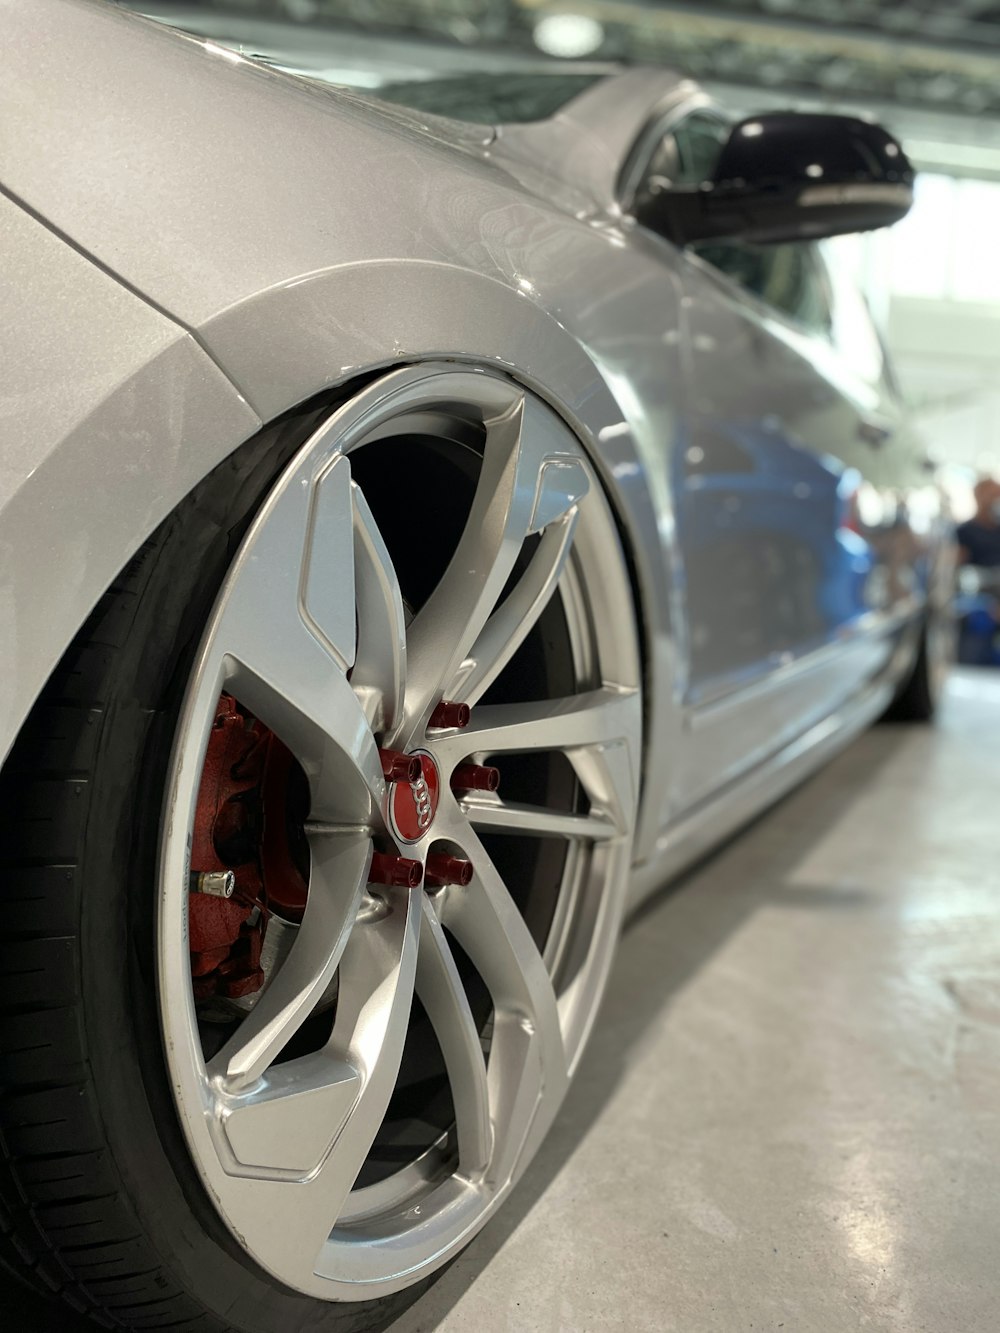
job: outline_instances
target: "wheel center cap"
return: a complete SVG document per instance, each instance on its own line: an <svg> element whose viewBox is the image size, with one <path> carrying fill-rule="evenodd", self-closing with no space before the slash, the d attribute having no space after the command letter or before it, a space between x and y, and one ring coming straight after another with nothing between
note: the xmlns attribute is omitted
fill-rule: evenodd
<svg viewBox="0 0 1000 1333"><path fill-rule="evenodd" d="M413 752L420 760L422 772L417 781L411 783L401 782L393 785L389 811L393 830L400 839L409 842L415 842L426 834L432 823L437 810L440 788L440 780L436 763L427 751L418 750Z"/></svg>

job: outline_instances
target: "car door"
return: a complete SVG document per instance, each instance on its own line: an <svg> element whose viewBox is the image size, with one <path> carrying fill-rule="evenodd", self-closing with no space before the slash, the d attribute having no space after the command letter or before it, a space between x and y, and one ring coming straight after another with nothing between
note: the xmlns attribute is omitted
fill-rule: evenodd
<svg viewBox="0 0 1000 1333"><path fill-rule="evenodd" d="M871 678L888 657L888 643L877 631L889 595L872 545L857 523L858 497L877 464L872 438L891 433L881 416L879 391L845 366L835 343L835 296L823 258L811 242L762 246L712 243L689 253L683 276L685 387L683 442L670 463L677 543L676 578L685 609L685 739L679 760L684 804L693 804L820 721ZM650 157L647 179L637 181L636 191L704 180L728 131L726 121L710 108L697 108L671 125Z"/></svg>

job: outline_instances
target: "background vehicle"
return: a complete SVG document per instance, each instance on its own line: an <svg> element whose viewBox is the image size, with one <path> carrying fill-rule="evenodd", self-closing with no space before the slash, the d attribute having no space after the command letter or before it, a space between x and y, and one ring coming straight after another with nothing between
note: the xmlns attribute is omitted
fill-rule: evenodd
<svg viewBox="0 0 1000 1333"><path fill-rule="evenodd" d="M910 170L897 145L877 128L834 118L762 116L730 130L694 87L660 72L525 78L515 102L542 121L470 124L297 80L101 6L48 0L30 11L4 2L2 215L13 288L1 337L12 420L0 475L3 877L8 922L4 1003L6 1193L20 1266L77 1304L134 1328L185 1321L198 1328L362 1327L387 1315L482 1227L524 1169L555 1115L596 1012L622 910L810 770L891 704L924 716L934 707L942 546L926 471L902 420L865 307L827 271L810 238L890 221L908 206Z"/></svg>

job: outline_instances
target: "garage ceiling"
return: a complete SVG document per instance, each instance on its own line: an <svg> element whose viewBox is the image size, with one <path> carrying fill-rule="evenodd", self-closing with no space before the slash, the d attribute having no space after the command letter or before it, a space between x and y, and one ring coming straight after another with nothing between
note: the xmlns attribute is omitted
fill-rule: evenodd
<svg viewBox="0 0 1000 1333"><path fill-rule="evenodd" d="M701 79L820 94L830 98L887 102L1000 119L1000 0L708 0L705 4L650 0L213 0L214 7L277 13L285 19L309 21L325 17L445 33L463 40L513 41L525 48L534 48L533 34L544 17L573 14L597 22L600 45L585 52L590 57L661 63L679 67Z"/></svg>
<svg viewBox="0 0 1000 1333"><path fill-rule="evenodd" d="M187 0L184 8L279 16L294 24L326 19L350 23L358 28L442 34L472 46L502 44L538 54L536 39L542 23L555 17L584 19L591 35L590 44L577 51L588 58L667 64L708 82L721 82L766 90L771 102L777 93L817 97L829 103L918 109L989 121L991 132L1000 133L1000 0L705 0L701 3L682 0L200 0ZM143 9L142 0L119 0Z"/></svg>
<svg viewBox="0 0 1000 1333"><path fill-rule="evenodd" d="M795 89L835 97L898 103L974 115L1000 116L1000 3L996 0L903 0L713 0L701 4L657 3L648 0L518 0L514 7L520 24L536 22L542 14L573 13L596 19L605 32L601 55L677 65L703 80L724 80L771 89Z"/></svg>

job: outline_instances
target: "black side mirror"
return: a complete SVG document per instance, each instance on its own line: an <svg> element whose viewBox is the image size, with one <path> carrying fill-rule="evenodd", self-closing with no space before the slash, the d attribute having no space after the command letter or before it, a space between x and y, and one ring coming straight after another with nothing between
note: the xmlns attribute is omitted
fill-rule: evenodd
<svg viewBox="0 0 1000 1333"><path fill-rule="evenodd" d="M697 186L651 190L636 202L636 220L681 245L713 238L763 243L820 238L875 229L895 223L906 214L912 204L914 171L899 143L880 126L849 116L780 112L760 115L737 123L721 150L711 177Z"/></svg>

